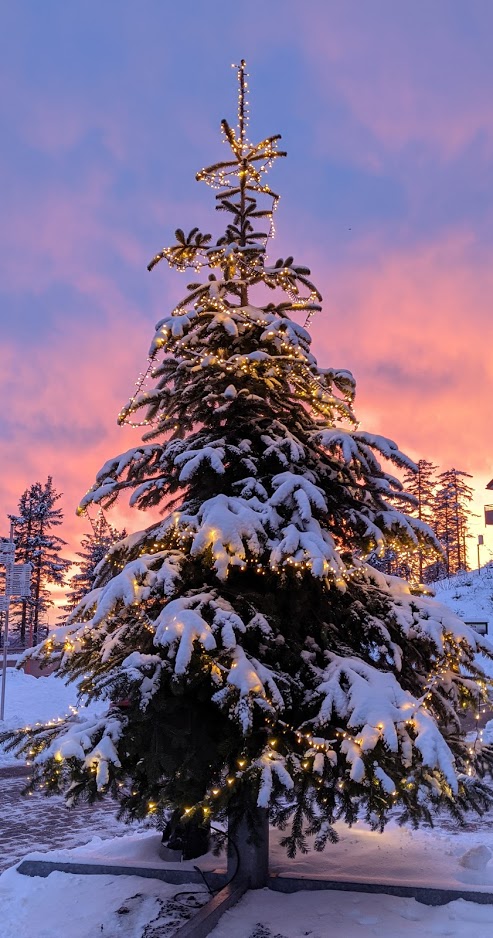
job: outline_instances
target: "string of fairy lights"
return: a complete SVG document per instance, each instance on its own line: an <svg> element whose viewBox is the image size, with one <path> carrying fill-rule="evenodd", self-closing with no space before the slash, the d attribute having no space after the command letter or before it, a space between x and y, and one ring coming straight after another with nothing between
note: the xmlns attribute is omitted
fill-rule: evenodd
<svg viewBox="0 0 493 938"><path fill-rule="evenodd" d="M195 351L188 335L183 339L173 341L168 331L163 325L157 342L158 346L168 342L169 347L184 363L189 362L194 368L198 363L204 368L219 368L222 372L261 379L264 373L289 381L296 392L309 402L314 412L332 418L334 410L341 410L344 417L352 417L348 407L351 401L351 394L347 393L343 398L336 397L328 386L326 376L319 375L308 362L305 351L284 338L278 330L265 333L265 337L273 341L276 354L267 361L257 361L253 355L237 353L228 356L226 348L207 353ZM136 409L146 406L145 387L155 368L155 356L149 358L146 371L141 374L136 383L135 390L129 402L119 413L117 422L135 427L156 426L164 417L159 413L151 419L146 417L139 421L130 420L130 416ZM245 328L261 328L257 321L248 324L244 323Z"/></svg>
<svg viewBox="0 0 493 938"><path fill-rule="evenodd" d="M297 744L306 748L299 755L302 770L311 772L312 780L316 785L323 786L323 781L316 763L317 754L334 754L334 746L346 739L361 752L363 740L359 734L354 735L342 729L331 729L332 737L328 739L316 735L302 726L296 726L284 720L264 715L265 726L271 731L266 750L260 755L250 760L245 753L237 759L237 770L224 776L224 784L216 783L206 793L203 799L193 806L184 808L184 816L189 816L201 811L205 818L212 812L211 803L225 793L253 769L258 769L260 758L276 759L278 743L277 736L289 734L295 737ZM433 692L448 674L456 659L450 653L445 655L445 660L439 660L435 668L429 672L426 678L421 698L414 704L414 712L399 723L403 726L415 728L416 724L413 713L421 707L427 709L426 701L433 699ZM405 775L390 794L394 803L399 795L399 788L411 790L416 787L416 780ZM348 780L340 777L335 786L340 792L346 787ZM153 813L158 809L155 802L149 805L149 813ZM384 730L384 723L380 723L375 727L381 734ZM432 772L438 781L442 782L440 772ZM380 785L379 779L375 777L372 784ZM473 755L474 750L469 747L468 754ZM482 737L482 731L478 731L478 738ZM469 775L473 772L470 762ZM479 712L475 718L479 720Z"/></svg>
<svg viewBox="0 0 493 938"><path fill-rule="evenodd" d="M238 757L235 770L227 772L222 780L212 784L201 800L194 805L184 808L184 815L189 816L199 811L205 819L213 810L213 803L226 794L249 773L258 771L261 759L274 760L283 754L281 750L292 751L292 747L284 742L279 753L279 737L292 736L301 750L298 757L302 769L310 773L311 779L317 788L323 787L322 768L317 762L317 757L335 755L335 747L346 741L362 754L363 739L358 731L352 733L342 728L330 727L330 739L316 734L305 725L295 725L275 714L276 706L263 689L255 694L264 698L272 714L264 713L263 719L268 737L265 750L251 759L246 752ZM400 726L416 728L415 712L422 707L426 711L430 706L434 709L433 701L440 688L449 686L451 675L460 676L459 660L461 640L445 632L443 654L438 656L424 681L421 695L416 701L408 715L403 714ZM477 726L476 741L468 746L467 775L474 775L473 758L482 743L482 731L479 727L480 713L484 711L487 700L486 681L478 681L481 695L476 715ZM60 750L54 753L50 778L43 783L46 787L58 783L65 759ZM400 790L416 788L417 781L406 776L396 782L396 788L389 794L394 802ZM155 631L152 623L144 614L141 606L137 602L134 615L141 626L151 633ZM43 724L39 723L24 728L25 734L39 727L52 730L64 723L64 718L60 717ZM32 742L28 755L28 764L32 764L32 759L48 745L45 739L36 745ZM349 784L349 778L338 778L332 782L340 792ZM154 814L160 809L157 801L148 801L147 814ZM75 647L69 638L64 645L64 650L70 654ZM97 758L88 768L94 775L97 771L98 763ZM51 636L46 653L50 654L56 642ZM385 726L381 721L375 727L382 736ZM432 771L437 781L442 784L440 773ZM90 635L94 631L89 625L85 627ZM372 783L380 785L378 778L374 778ZM76 708L70 707L72 714L77 714ZM469 706L465 698L462 706Z"/></svg>
<svg viewBox="0 0 493 938"><path fill-rule="evenodd" d="M264 715L264 723L271 732L267 744L268 749L261 754L272 760L277 755L278 735L292 734L298 745L306 747L299 755L302 769L310 772L314 783L319 786L323 786L323 780L316 764L316 754L333 754L336 744L346 740L361 751L363 741L359 734L354 735L342 729L331 729L332 738L328 739L315 735L303 726L296 726L279 718ZM457 674L457 650L451 636L446 636L449 642L449 647L428 674L425 680L421 697L416 701L412 714L400 721L402 726L415 728L416 724L414 714L420 707L427 709L427 701L431 701L437 688L449 674L451 670ZM244 754L237 759L237 771L225 775L224 784L216 783L206 793L203 799L194 806L184 808L185 817L200 811L205 818L212 812L211 803L229 790L248 773L250 768L258 769L260 755L251 760ZM390 795L394 803L399 795L399 788L411 790L416 787L417 781L404 775ZM341 791L346 787L348 780L340 777L335 784L336 789ZM447 793L448 787L443 785L440 772L432 770L431 773ZM480 687L483 693L483 706L487 698L485 682L480 682ZM157 809L157 803L150 802L149 813L154 813ZM483 731L478 728L477 741L482 744ZM375 728L382 734L384 727L384 723L378 723ZM468 761L468 775L473 775L472 761ZM469 746L468 753L472 758L476 748ZM375 776L372 783L380 786L380 780ZM476 722L480 719L480 708L476 714Z"/></svg>
<svg viewBox="0 0 493 938"><path fill-rule="evenodd" d="M219 190L216 197L220 202L226 196L241 195L240 212L245 212L244 198L252 200L258 195L267 196L271 201L271 207L262 211L270 223L269 232L261 236L264 243L261 253L265 253L266 244L275 234L273 217L280 198L269 186L262 182L262 175L270 169L276 159L287 155L278 148L279 135L267 137L253 145L248 138L249 113L248 76L245 60L238 65L233 64L238 79L237 126L235 131L226 122L222 123L223 141L230 146L233 158L204 168L197 173L197 180L206 182L211 188ZM259 262L259 253L252 246L237 244L233 252L230 245L216 245L209 248L206 243L208 237L197 235L195 239L163 250L157 254L149 266L151 268L164 257L170 265L184 272L189 266L198 271L203 267L222 267L229 281L236 276L238 284L263 280L267 285L284 289L291 301L291 308L294 312L309 311L304 326L308 327L315 312L319 310L321 297L317 290L312 286L307 296L301 296L294 284L297 277L295 269L283 267L265 269L264 264ZM149 358L147 369L137 379L135 389L129 402L119 413L117 422L135 427L151 426L154 421L148 417L136 422L130 418L134 410L145 405L145 388L154 371L154 355ZM208 295L205 312L214 309L228 314L239 309ZM194 305L196 309L200 309L204 299L199 295ZM182 307L180 303L171 315L179 315ZM210 291L210 284L204 284L203 292Z"/></svg>

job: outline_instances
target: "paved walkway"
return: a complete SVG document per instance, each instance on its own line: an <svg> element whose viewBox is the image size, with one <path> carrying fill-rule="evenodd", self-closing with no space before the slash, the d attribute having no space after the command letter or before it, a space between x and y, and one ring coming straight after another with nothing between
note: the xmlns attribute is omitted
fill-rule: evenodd
<svg viewBox="0 0 493 938"><path fill-rule="evenodd" d="M67 808L61 796L45 796L38 793L25 797L20 794L26 783L26 777L7 777L4 769L0 776L0 871L16 863L26 854L33 851L44 851L61 847L68 848L85 843L94 836L111 837L128 832L129 826L116 820L117 804L111 800L90 806L86 804L71 809Z"/></svg>

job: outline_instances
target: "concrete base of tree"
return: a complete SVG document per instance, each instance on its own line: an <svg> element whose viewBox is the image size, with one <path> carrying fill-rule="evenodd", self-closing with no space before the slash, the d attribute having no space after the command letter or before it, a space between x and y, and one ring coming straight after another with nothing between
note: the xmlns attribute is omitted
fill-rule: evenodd
<svg viewBox="0 0 493 938"><path fill-rule="evenodd" d="M452 889L400 884L371 883L328 880L321 878L313 879L307 876L290 876L270 874L266 885L270 890L290 894L299 891L340 891L382 894L415 899L423 904L439 906L460 899L480 904L493 905L493 892L486 892L464 889ZM80 875L111 875L136 876L164 881L175 885L185 885L189 883L202 884L206 881L210 888L224 891L227 884L225 873L216 871L201 874L194 870L170 869L133 866L122 866L115 864L95 864L80 862L75 863L58 861L24 860L16 868L18 873L32 877L47 877L52 872L56 871ZM241 886L247 888L246 884L239 882Z"/></svg>

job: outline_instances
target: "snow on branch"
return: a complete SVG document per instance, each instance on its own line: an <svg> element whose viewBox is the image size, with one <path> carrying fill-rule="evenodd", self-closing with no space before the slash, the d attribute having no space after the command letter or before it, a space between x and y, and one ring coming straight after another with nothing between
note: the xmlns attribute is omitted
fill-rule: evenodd
<svg viewBox="0 0 493 938"><path fill-rule="evenodd" d="M275 455L280 463L287 466L291 460L292 463L301 463L305 458L306 453L304 447L300 441L294 437L287 428L281 427L278 433L275 433L275 428L271 428L269 434L265 433L261 438L266 447L264 457Z"/></svg>
<svg viewBox="0 0 493 938"><path fill-rule="evenodd" d="M337 428L318 430L312 434L312 439L319 442L321 446L329 452L338 455L346 465L351 466L351 465L360 466L363 471L368 469L368 465L363 451L351 432Z"/></svg>
<svg viewBox="0 0 493 938"><path fill-rule="evenodd" d="M179 525L192 535L191 556L199 556L208 550L212 551L213 565L219 578L225 580L231 566L244 567L248 557L256 558L268 549L270 565L275 568L281 564L304 564L316 576L321 578L331 574L338 578L344 574L345 568L331 536L312 515L312 507L319 512L327 511L323 491L306 477L287 472L274 477L272 485L274 492L266 501L261 501L257 494L245 498L220 494L203 502L196 514L179 513ZM256 487L261 496L264 491Z"/></svg>
<svg viewBox="0 0 493 938"><path fill-rule="evenodd" d="M139 478L141 472L150 471L158 464L163 448L161 444L156 444L132 448L124 453L107 461L97 473L96 481L80 501L77 511L78 515L82 514L89 504L107 500L111 503L115 499L122 488L129 484L130 477ZM127 478L121 478L127 472Z"/></svg>
<svg viewBox="0 0 493 938"><path fill-rule="evenodd" d="M395 464L417 472L419 468L411 459L401 452L397 444L393 441L383 436L361 431L355 431L352 436L356 441L380 452L382 456Z"/></svg>
<svg viewBox="0 0 493 938"><path fill-rule="evenodd" d="M292 791L294 788L294 782L285 765L285 758L280 754L269 750L252 763L252 768L258 768L260 771L260 781L257 802L258 807L263 808L268 808L270 803L275 775L282 787L287 791Z"/></svg>
<svg viewBox="0 0 493 938"><path fill-rule="evenodd" d="M225 451L224 446L220 445L222 441L218 441L213 445L204 445L197 449L188 449L176 456L174 462L176 466L182 467L179 476L179 481L183 483L189 481L196 472L200 470L204 462L209 464L214 471L219 474L224 474L225 470L223 462Z"/></svg>
<svg viewBox="0 0 493 938"><path fill-rule="evenodd" d="M423 763L431 769L437 769L442 772L454 793L458 786L452 753L430 713L426 711L424 705L400 685L393 673L382 671L355 657L344 658L329 652L330 663L317 690L317 696L323 696L317 722L323 725L339 718L356 734L353 739L345 739L342 748L347 760L351 765L351 779L361 782L366 773L363 756L373 751L381 740L390 752L397 752L399 745L398 728L406 724L412 724L416 730L415 746L420 752Z"/></svg>
<svg viewBox="0 0 493 938"><path fill-rule="evenodd" d="M238 497L230 497L220 494L203 502L196 515L181 514L181 522L194 532L191 548L191 556L198 556L210 548L212 552L214 568L219 578L223 580L227 578L229 566L240 566L244 563L247 549L255 556L261 552L267 539L264 525L265 519L261 506L257 499L246 500Z"/></svg>
<svg viewBox="0 0 493 938"><path fill-rule="evenodd" d="M130 682L137 686L141 704L141 709L145 710L151 699L158 690L164 663L160 655L156 654L144 654L140 652L133 652L125 658L121 665L121 674Z"/></svg>
<svg viewBox="0 0 493 938"><path fill-rule="evenodd" d="M357 475L375 475L379 479L386 479L392 489L401 490L402 486L400 481L384 472L375 456L374 451L378 452L387 460L400 467L404 467L413 471L417 471L417 466L404 454L400 451L396 443L389 439L379 435L370 434L362 431L345 431L340 428L325 428L314 432L311 436L325 449L335 455L346 465L352 468Z"/></svg>
<svg viewBox="0 0 493 938"><path fill-rule="evenodd" d="M197 602L197 597L182 597L168 603L163 609L155 622L155 630L154 645L171 649L169 654L175 657L175 674L185 674L193 653L194 642L198 640L206 651L213 651L216 647L216 642L211 627L198 611L189 607Z"/></svg>
<svg viewBox="0 0 493 938"><path fill-rule="evenodd" d="M168 551L154 554L145 554L130 562L100 590L96 604L96 609L90 624L95 627L112 612L120 602L126 607L139 604L148 599L154 586L158 584L161 589L172 591L180 575L183 557L175 552L172 556Z"/></svg>
<svg viewBox="0 0 493 938"><path fill-rule="evenodd" d="M284 701L278 688L272 672L253 657L247 654L241 646L237 645L229 659L221 658L221 667L225 678L222 688L215 693L212 699L223 711L228 712L230 717L238 721L244 734L248 733L252 726L254 709L258 707L272 715L276 708L284 709Z"/></svg>
<svg viewBox="0 0 493 938"><path fill-rule="evenodd" d="M319 512L327 512L327 505L323 490L307 478L307 474L301 475L290 472L284 472L273 477L272 484L275 491L270 500L270 504L276 507L284 506L288 507L294 504L298 510L303 521L307 521L312 517L311 506L315 507Z"/></svg>
<svg viewBox="0 0 493 938"><path fill-rule="evenodd" d="M411 592L410 584L400 578L384 574L372 567L366 566L366 576L392 601L392 613L406 638L425 637L432 641L438 655L443 655L447 636L458 645L467 645L472 653L484 650L487 655L493 655L493 642L485 636L481 636L465 623L447 606L428 595L417 595Z"/></svg>
<svg viewBox="0 0 493 938"><path fill-rule="evenodd" d="M104 717L82 721L74 719L66 722L51 743L34 757L33 762L37 766L53 758L58 763L63 763L66 759L74 758L81 762L85 767L95 772L97 788L101 791L109 782L109 767L112 763L116 768L121 765L116 748L124 729L122 719L106 713Z"/></svg>
<svg viewBox="0 0 493 938"><path fill-rule="evenodd" d="M318 521L312 518L304 531L292 523L286 525L280 532L275 544L271 549L270 560L271 566L275 567L283 563L295 565L302 564L311 571L314 576L322 578L332 575L338 581L346 573L346 568L330 534L322 529Z"/></svg>

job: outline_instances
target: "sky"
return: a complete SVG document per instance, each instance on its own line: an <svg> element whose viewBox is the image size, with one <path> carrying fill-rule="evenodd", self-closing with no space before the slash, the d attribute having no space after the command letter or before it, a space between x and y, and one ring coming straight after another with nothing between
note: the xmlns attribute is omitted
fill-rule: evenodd
<svg viewBox="0 0 493 938"><path fill-rule="evenodd" d="M310 329L319 364L350 369L357 379L356 413L364 429L392 437L409 456L471 473L478 514L488 500L485 484L493 477L493 58L491 54L493 6L489 0L343 0L251 0L247 3L104 0L21 0L0 5L0 182L2 210L0 214L0 534L7 533L7 518L27 485L52 475L66 517L62 531L71 556L88 528L87 520L76 518L75 508L105 460L139 442L139 430L118 427L115 420L145 365L155 322L171 311L187 280L160 264L150 275L145 265L179 227L221 231L210 188L195 182L195 171L221 157L220 119L236 120L236 81L230 65L245 57L250 75L252 138L281 132L288 159L277 162L268 180L282 196L276 219L275 257L290 254L308 267L325 300ZM120 503L111 520L134 531L153 521ZM483 560L490 559L493 535L479 517L473 531L485 533Z"/></svg>

